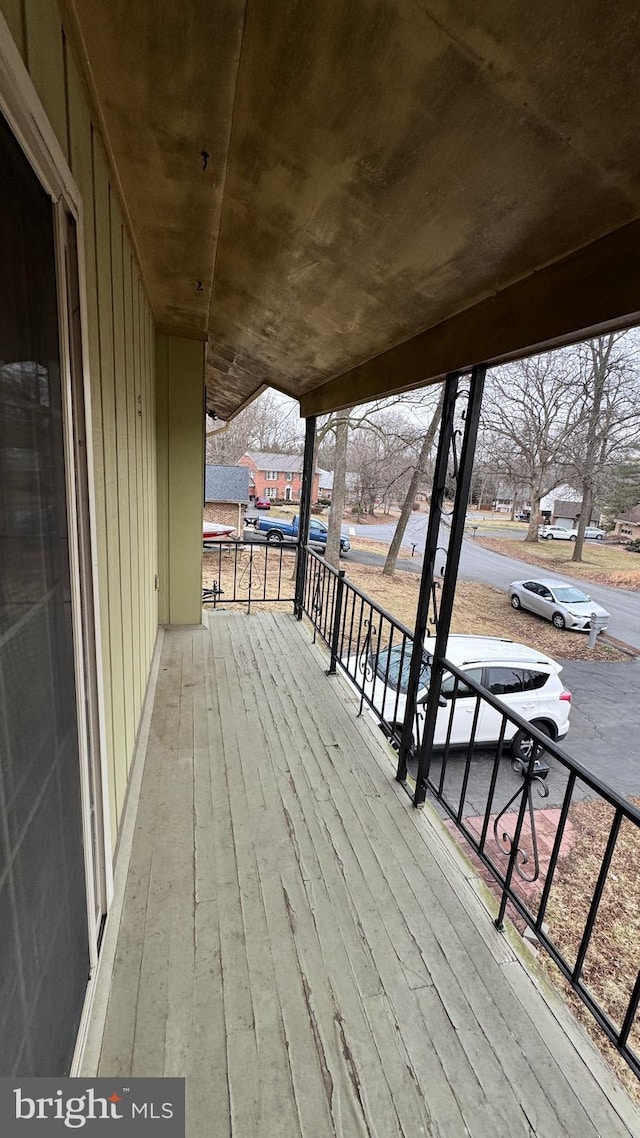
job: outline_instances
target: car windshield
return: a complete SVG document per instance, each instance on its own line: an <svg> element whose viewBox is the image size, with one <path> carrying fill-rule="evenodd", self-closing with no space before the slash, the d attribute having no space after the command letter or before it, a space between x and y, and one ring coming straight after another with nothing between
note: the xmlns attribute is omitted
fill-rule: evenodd
<svg viewBox="0 0 640 1138"><path fill-rule="evenodd" d="M310 521L310 529L315 530L326 532L327 528L325 524L315 520Z"/></svg>
<svg viewBox="0 0 640 1138"><path fill-rule="evenodd" d="M376 664L376 672L383 679L387 679L390 687L403 693L407 692L411 658L411 645L406 645L403 652L403 646L399 645L392 648L384 650L378 653ZM428 686L430 674L430 665L427 659L423 658L419 681L419 689L424 688Z"/></svg>
<svg viewBox="0 0 640 1138"><path fill-rule="evenodd" d="M555 600L562 603L574 603L587 602L591 599L579 590L570 586L553 589Z"/></svg>

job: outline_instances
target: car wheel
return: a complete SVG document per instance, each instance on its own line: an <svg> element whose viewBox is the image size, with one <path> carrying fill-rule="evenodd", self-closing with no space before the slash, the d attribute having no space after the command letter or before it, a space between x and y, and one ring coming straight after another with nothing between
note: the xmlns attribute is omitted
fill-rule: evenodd
<svg viewBox="0 0 640 1138"><path fill-rule="evenodd" d="M564 630L566 627L566 623L564 618L561 613L555 612L552 617L552 622L553 626L559 630Z"/></svg>
<svg viewBox="0 0 640 1138"><path fill-rule="evenodd" d="M274 531L270 531L267 535L267 542L282 542L283 538L282 532Z"/></svg>
<svg viewBox="0 0 640 1138"><path fill-rule="evenodd" d="M515 594L511 596L510 601L511 605L514 610L518 610L522 608L521 602L518 596Z"/></svg>
<svg viewBox="0 0 640 1138"><path fill-rule="evenodd" d="M524 731L519 730L514 737L511 744L512 754L516 762L524 763L528 763L535 749L534 758L538 758L544 751L544 747L540 744ZM533 724L543 734L550 738L551 734L550 730L546 724L542 723L538 723L534 721Z"/></svg>
<svg viewBox="0 0 640 1138"><path fill-rule="evenodd" d="M576 535L571 535L570 538L571 541L574 542L576 541Z"/></svg>
<svg viewBox="0 0 640 1138"><path fill-rule="evenodd" d="M603 539L603 535L601 534L597 534L596 533L595 538L597 541L601 541Z"/></svg>

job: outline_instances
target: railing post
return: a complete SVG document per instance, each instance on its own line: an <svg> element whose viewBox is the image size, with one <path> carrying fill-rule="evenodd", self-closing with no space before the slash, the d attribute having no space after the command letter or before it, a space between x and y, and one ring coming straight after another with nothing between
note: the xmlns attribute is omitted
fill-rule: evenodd
<svg viewBox="0 0 640 1138"><path fill-rule="evenodd" d="M442 510L447 478L448 462L454 426L454 417L458 383L458 372L447 375L436 462L433 481L426 541L414 633L399 758L396 778L400 781L405 781L407 773L407 759L413 744L413 728L416 712L416 703L422 660L423 644L426 630L429 608L434 585L436 556L438 551Z"/></svg>
<svg viewBox="0 0 640 1138"><path fill-rule="evenodd" d="M305 579L306 573L306 546L308 538L312 488L313 484L316 425L316 416L311 416L306 419L305 436L305 443L302 479L296 564L296 581L294 607L294 612L298 620L302 619L303 614Z"/></svg>
<svg viewBox="0 0 640 1138"><path fill-rule="evenodd" d="M336 586L336 596L334 610L331 647L331 655L330 666L326 673L328 675L334 675L336 672L339 648L340 628L342 616L343 599L345 570L340 570L338 574Z"/></svg>
<svg viewBox="0 0 640 1138"><path fill-rule="evenodd" d="M426 780L430 763L437 716L439 708L442 669L441 660L445 657L450 628L460 555L464 533L467 505L469 496L486 369L484 364L473 368L465 421L465 427L456 485L456 490L437 625L435 649L427 700L425 707L425 721L420 750L415 792L413 801L415 806L420 806L424 803L426 792Z"/></svg>

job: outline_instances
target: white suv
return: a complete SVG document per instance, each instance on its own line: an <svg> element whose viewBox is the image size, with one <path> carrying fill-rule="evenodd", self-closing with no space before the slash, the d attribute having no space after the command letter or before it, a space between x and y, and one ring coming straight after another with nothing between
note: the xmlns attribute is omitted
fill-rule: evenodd
<svg viewBox="0 0 640 1138"><path fill-rule="evenodd" d="M577 538L577 530L564 528L558 525L549 525L540 526L538 531L539 537L549 540L555 539L558 540L566 540L575 541Z"/></svg>
<svg viewBox="0 0 640 1138"><path fill-rule="evenodd" d="M533 648L505 639L452 634L448 641L446 657L501 701L507 710L513 710L554 740L562 740L568 732L571 696L559 679L562 665ZM399 645L380 651L365 674L364 691L379 717L398 730L403 721L410 664L410 649L403 652ZM441 690L441 705L437 718L434 742L435 747L444 747L448 735L450 747L466 746L469 742L476 709L476 694L459 680L456 693L453 673L444 673ZM485 700L481 700L474 739L475 745L480 746L498 743L503 716ZM531 737L507 720L504 737L514 756L525 761L530 757L533 744ZM430 675L430 663L436 640L427 637L418 695L418 715L423 717ZM356 656L346 661L348 671L354 674ZM417 733L414 725L414 745L417 741Z"/></svg>

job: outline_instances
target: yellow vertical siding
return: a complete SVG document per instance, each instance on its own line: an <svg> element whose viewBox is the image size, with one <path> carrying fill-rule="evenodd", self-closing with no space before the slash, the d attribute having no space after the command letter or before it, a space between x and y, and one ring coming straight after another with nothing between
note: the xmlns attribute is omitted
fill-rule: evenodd
<svg viewBox="0 0 640 1138"><path fill-rule="evenodd" d="M204 457L204 343L173 336L158 335L157 339L158 381L158 439L159 517L166 519L159 556L164 565L160 589L162 617L170 624L185 625L201 623L203 473Z"/></svg>
<svg viewBox="0 0 640 1138"><path fill-rule="evenodd" d="M55 0L0 0L0 7L76 180L83 202L82 220L86 292L87 370L91 411L101 644L110 812L114 842L119 826L156 637L158 621L158 596L154 585L157 568L157 509L154 322L113 186L103 146L92 120L75 60L67 42Z"/></svg>

